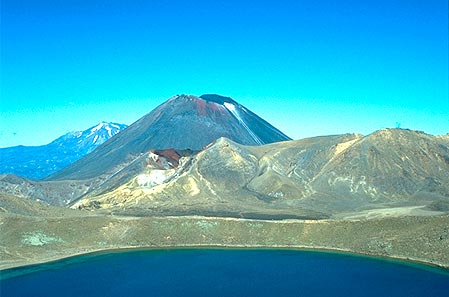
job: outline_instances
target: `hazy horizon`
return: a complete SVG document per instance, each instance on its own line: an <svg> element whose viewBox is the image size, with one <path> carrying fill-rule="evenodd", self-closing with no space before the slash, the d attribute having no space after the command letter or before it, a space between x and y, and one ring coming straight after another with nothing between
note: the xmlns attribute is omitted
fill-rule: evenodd
<svg viewBox="0 0 449 297"><path fill-rule="evenodd" d="M1 0L1 112L0 147L20 145L43 145L70 131L86 129L102 121L131 124L174 95L214 93L231 97L269 122L293 139L315 136L348 133L368 134L383 128L401 127L438 135L449 133L448 56L448 2L443 0L419 1L318 1L266 1L253 5L247 1L131 1L105 1Z"/></svg>

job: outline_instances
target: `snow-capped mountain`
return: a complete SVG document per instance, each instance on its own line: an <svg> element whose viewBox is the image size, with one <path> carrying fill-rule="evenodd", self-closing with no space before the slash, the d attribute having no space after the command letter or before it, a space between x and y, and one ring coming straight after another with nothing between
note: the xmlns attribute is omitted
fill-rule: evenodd
<svg viewBox="0 0 449 297"><path fill-rule="evenodd" d="M49 144L41 146L19 146L4 148L0 148L0 174L14 174L33 179L41 179L71 164L92 151L100 145L127 127L127 125L114 123L102 122L84 131L70 132L58 138Z"/></svg>
<svg viewBox="0 0 449 297"><path fill-rule="evenodd" d="M290 138L254 113L231 98L213 94L198 96L188 95L178 95L171 98L137 121L122 133L90 154L68 167L50 176L47 180L80 179L87 179L113 172L118 170L122 164L132 161L135 157L152 149L170 149L199 151L222 136L240 144L256 146L276 142L290 140Z"/></svg>
<svg viewBox="0 0 449 297"><path fill-rule="evenodd" d="M84 131L78 131L67 133L54 141L49 145L54 145L65 148L69 147L76 148L77 151L84 155L89 153L113 136L128 127L126 126L128 125L113 123L102 122L97 125L90 128Z"/></svg>

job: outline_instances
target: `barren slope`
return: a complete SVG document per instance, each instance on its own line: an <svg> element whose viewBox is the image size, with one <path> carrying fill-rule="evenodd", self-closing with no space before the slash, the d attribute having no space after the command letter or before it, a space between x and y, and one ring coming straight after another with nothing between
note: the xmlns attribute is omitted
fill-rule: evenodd
<svg viewBox="0 0 449 297"><path fill-rule="evenodd" d="M152 149L157 149L200 150L205 146L221 137L226 137L241 144L250 145L258 145L291 139L240 104L229 98L216 95L206 95L202 98L193 96L179 95L170 99L133 124L124 131L105 143L90 154L66 168L49 177L49 180L75 180L92 178L105 174L113 174L122 168L124 164L130 162L142 154Z"/></svg>
<svg viewBox="0 0 449 297"><path fill-rule="evenodd" d="M165 169L145 165L149 157L141 157L139 169L133 166L132 174L127 174L128 181L115 184L112 191L86 197L75 203L74 207L103 209L119 213L136 214L202 214L219 216L323 218L343 213L375 209L402 207L424 207L431 211L447 211L449 203L449 146L437 137L414 131L393 129L379 131L365 137L350 134L335 136L319 137L255 147L242 146L224 138L220 139L198 154L181 158L179 166ZM124 174L129 169L123 168Z"/></svg>

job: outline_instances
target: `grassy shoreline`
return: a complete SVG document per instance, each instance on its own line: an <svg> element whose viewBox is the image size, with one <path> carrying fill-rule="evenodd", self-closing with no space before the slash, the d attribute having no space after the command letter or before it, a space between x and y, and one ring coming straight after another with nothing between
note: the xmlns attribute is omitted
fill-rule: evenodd
<svg viewBox="0 0 449 297"><path fill-rule="evenodd" d="M326 220L320 221L302 220L269 221L226 218L196 217L143 217L145 218L102 216L52 218L39 218L8 216L1 217L0 269L4 270L12 268L54 261L88 254L141 249L200 248L209 248L286 249L327 251L397 260L428 265L449 269L449 229L449 215L429 217L405 217L359 220Z"/></svg>

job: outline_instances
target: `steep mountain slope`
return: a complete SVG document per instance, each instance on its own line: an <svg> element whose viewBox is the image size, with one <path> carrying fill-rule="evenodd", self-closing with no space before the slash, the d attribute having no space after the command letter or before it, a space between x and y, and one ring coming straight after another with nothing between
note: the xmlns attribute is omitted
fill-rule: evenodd
<svg viewBox="0 0 449 297"><path fill-rule="evenodd" d="M336 158L324 169L319 178L315 180L315 186L321 188L331 185L333 189L340 188L346 188L356 195L371 197L371 199L393 201L405 196L431 199L436 196L449 197L449 149L448 145L441 141L436 137L419 132L395 129L386 129L375 132L356 143L349 149Z"/></svg>
<svg viewBox="0 0 449 297"><path fill-rule="evenodd" d="M375 209L395 209L402 212L415 211L449 211L449 146L442 138L414 131L395 129L385 129L364 137L352 134L320 137L276 143L262 146L243 146L227 139L221 138L196 155L187 155L180 157L178 165L165 168L153 165L162 156L152 153L144 154L129 166L122 169L120 182L113 182L106 188L89 194L74 204L73 208L92 208L128 214L174 214L193 214L265 218L280 217L322 218L335 216L341 213L367 211Z"/></svg>
<svg viewBox="0 0 449 297"><path fill-rule="evenodd" d="M33 179L41 179L69 165L89 153L110 138L126 128L128 126L121 124L102 122L84 131L70 132L60 137L47 145L39 146L20 146L5 148L0 148L0 174L14 174Z"/></svg>
<svg viewBox="0 0 449 297"><path fill-rule="evenodd" d="M400 206L421 205L446 205L449 201L449 145L437 137L420 132L397 129L384 129L373 133L363 138L359 136L353 139L348 138L330 147L321 146L311 151L303 148L300 153L287 164L289 153L278 153L283 157L279 158L273 154L265 155L269 160L284 160L284 162L275 161L271 167L276 173L282 176L288 175L302 192L299 196L301 200L281 202L293 206L298 204L304 207L330 212L345 211L359 211L365 209ZM266 189L272 189L273 174L269 174L265 179ZM323 154L327 152L327 157L312 158L306 155L312 152ZM278 194L286 197L294 197L285 195L285 191Z"/></svg>
<svg viewBox="0 0 449 297"><path fill-rule="evenodd" d="M120 170L124 164L130 162L140 155L147 152L151 149L158 149L199 150L220 137L226 137L241 144L250 145L260 145L273 142L289 140L287 136L247 109L230 98L214 95L204 95L200 97L185 95L179 95L173 97L130 126L127 130L105 143L92 153L68 167L53 175L49 179L53 180L76 179L83 179L90 178L105 174L111 174Z"/></svg>

